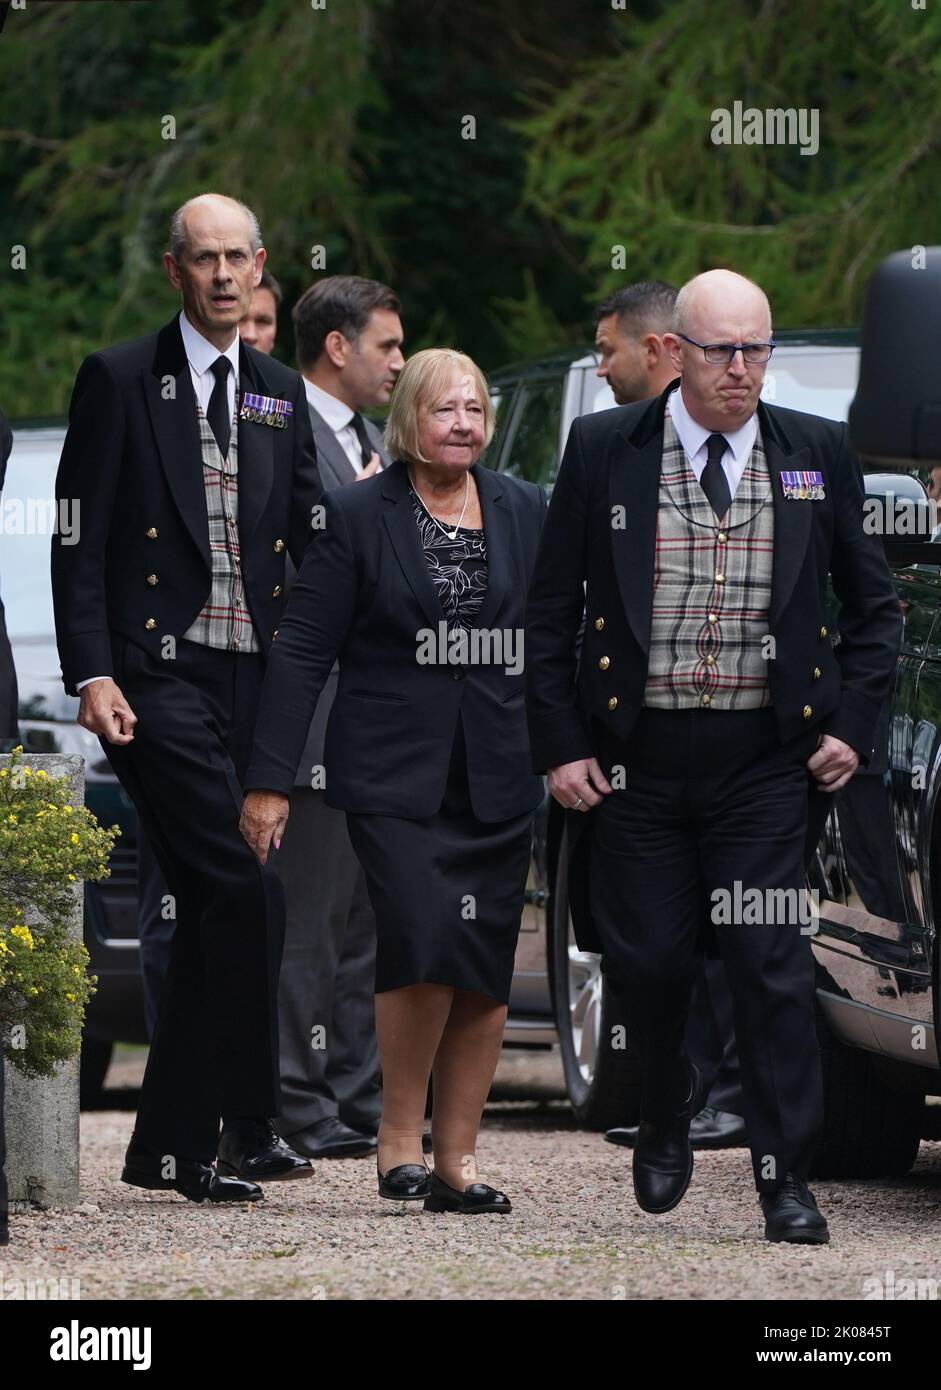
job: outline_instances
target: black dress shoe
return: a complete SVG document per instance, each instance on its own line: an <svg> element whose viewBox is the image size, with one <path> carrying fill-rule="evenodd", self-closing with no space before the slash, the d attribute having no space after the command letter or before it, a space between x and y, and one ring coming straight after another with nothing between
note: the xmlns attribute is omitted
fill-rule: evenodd
<svg viewBox="0 0 941 1390"><path fill-rule="evenodd" d="M693 1169L693 1150L689 1137L691 1119L701 1106L700 1073L690 1064L690 1096L674 1112L655 1124L643 1120L639 1126L632 1167L635 1196L639 1206L645 1211L654 1214L663 1214L675 1208L682 1200L689 1186Z"/></svg>
<svg viewBox="0 0 941 1390"><path fill-rule="evenodd" d="M760 1202L765 1218L765 1238L774 1243L784 1242L802 1244L827 1244L830 1239L827 1223L806 1183L789 1172L778 1190L771 1194L760 1194Z"/></svg>
<svg viewBox="0 0 941 1390"><path fill-rule="evenodd" d="M510 1199L503 1193L486 1184L478 1182L468 1185L463 1191L449 1186L433 1171L430 1176L430 1192L424 1203L424 1210L435 1212L458 1212L464 1214L493 1213L508 1214L512 1209Z"/></svg>
<svg viewBox="0 0 941 1390"><path fill-rule="evenodd" d="M310 1159L338 1159L363 1157L376 1152L378 1145L377 1137L359 1132L345 1124L337 1116L329 1116L289 1135L288 1140L293 1151Z"/></svg>
<svg viewBox="0 0 941 1390"><path fill-rule="evenodd" d="M746 1127L744 1117L707 1105L700 1110L693 1118L690 1125L690 1140L694 1149L716 1149L740 1147L747 1143Z"/></svg>
<svg viewBox="0 0 941 1390"><path fill-rule="evenodd" d="M255 1183L219 1175L211 1165L191 1160L175 1160L175 1177L164 1177L165 1158L132 1137L127 1150L121 1180L126 1184L150 1190L175 1191L193 1202L202 1203L246 1202L263 1200L264 1193Z"/></svg>
<svg viewBox="0 0 941 1390"><path fill-rule="evenodd" d="M710 1106L704 1106L694 1117L690 1125L689 1139L694 1149L716 1149L744 1146L747 1142L745 1122L742 1117ZM631 1148L635 1147L640 1126L613 1127L605 1132L604 1137L607 1142Z"/></svg>
<svg viewBox="0 0 941 1390"><path fill-rule="evenodd" d="M217 1168L220 1173L262 1181L279 1181L311 1177L314 1171L310 1160L293 1151L280 1137L268 1119L241 1119L224 1124L217 1151Z"/></svg>
<svg viewBox="0 0 941 1390"><path fill-rule="evenodd" d="M390 1168L384 1176L379 1169L377 1159L378 1193L380 1197L401 1201L411 1201L424 1199L429 1195L431 1174L424 1164L407 1163Z"/></svg>

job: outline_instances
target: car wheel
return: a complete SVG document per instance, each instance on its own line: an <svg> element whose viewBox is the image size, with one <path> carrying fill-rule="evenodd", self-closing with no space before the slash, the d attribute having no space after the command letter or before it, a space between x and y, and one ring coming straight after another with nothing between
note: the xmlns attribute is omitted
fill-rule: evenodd
<svg viewBox="0 0 941 1390"><path fill-rule="evenodd" d="M567 1092L580 1126L596 1130L637 1123L639 1115L640 1077L638 1062L625 1037L626 1009L600 971L600 956L578 949L569 910L567 837L562 836L554 884L550 952L555 1013Z"/></svg>
<svg viewBox="0 0 941 1390"><path fill-rule="evenodd" d="M82 1110L100 1108L102 1104L104 1083L112 1057L113 1041L86 1037L82 1041L80 1064L80 1106Z"/></svg>
<svg viewBox="0 0 941 1390"><path fill-rule="evenodd" d="M874 1055L842 1043L833 1033L817 1003L817 1029L823 1073L824 1123L821 1141L810 1173L813 1178L849 1179L905 1176L910 1171L918 1152L924 1118L924 1094L892 1088L879 1076Z"/></svg>

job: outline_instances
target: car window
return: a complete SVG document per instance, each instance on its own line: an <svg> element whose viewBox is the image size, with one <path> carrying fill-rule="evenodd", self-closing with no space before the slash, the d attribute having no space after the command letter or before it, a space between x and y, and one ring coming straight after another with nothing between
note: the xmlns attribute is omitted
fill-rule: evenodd
<svg viewBox="0 0 941 1390"><path fill-rule="evenodd" d="M491 386L490 395L495 415L495 425L493 437L481 460L487 466L493 469L498 469L508 427L512 418L513 405L518 389L518 381L510 381Z"/></svg>
<svg viewBox="0 0 941 1390"><path fill-rule="evenodd" d="M558 465L564 377L555 377L524 383L521 389L521 400L515 412L512 438L509 443L508 453L501 463L502 470L515 477L544 485L551 484L554 480Z"/></svg>
<svg viewBox="0 0 941 1390"><path fill-rule="evenodd" d="M50 570L50 560L54 515L55 478L65 430L25 430L18 432L14 428L14 441L0 503L0 535L3 541L0 556L0 577L8 633L11 639L50 637L54 631Z"/></svg>

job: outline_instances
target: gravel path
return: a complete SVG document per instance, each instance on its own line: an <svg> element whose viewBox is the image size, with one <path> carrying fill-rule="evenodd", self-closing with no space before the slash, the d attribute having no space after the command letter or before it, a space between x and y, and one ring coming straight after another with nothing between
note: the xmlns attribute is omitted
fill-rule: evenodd
<svg viewBox="0 0 941 1390"><path fill-rule="evenodd" d="M134 1117L130 1109L86 1113L82 1119L82 1208L13 1217L10 1247L0 1253L2 1280L80 1279L81 1298L136 1299L467 1299L861 1299L868 1279L933 1278L941 1288L941 1142L923 1142L916 1168L906 1180L816 1185L817 1197L831 1224L832 1244L824 1249L766 1245L746 1150L698 1154L691 1191L679 1209L660 1219L642 1213L633 1201L629 1153L575 1128L562 1095L557 1055L507 1052L501 1065L479 1148L483 1177L508 1192L515 1204L512 1215L471 1218L424 1214L419 1204L403 1207L377 1199L372 1161L321 1162L312 1181L266 1186L266 1199L250 1211L195 1206L174 1195L144 1193L124 1186L117 1178ZM110 1083L140 1075L140 1054L112 1069Z"/></svg>

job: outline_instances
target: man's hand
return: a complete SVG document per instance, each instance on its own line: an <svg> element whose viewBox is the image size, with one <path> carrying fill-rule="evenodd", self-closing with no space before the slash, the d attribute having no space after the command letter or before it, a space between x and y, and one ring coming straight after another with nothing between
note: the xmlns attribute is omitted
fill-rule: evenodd
<svg viewBox="0 0 941 1390"><path fill-rule="evenodd" d="M244 800L240 823L241 833L262 864L266 864L271 842L278 848L289 816L289 798L283 794L262 790L255 790L247 793Z"/></svg>
<svg viewBox="0 0 941 1390"><path fill-rule="evenodd" d="M559 766L549 770L548 785L551 794L565 809L575 809L586 812L601 802L603 796L611 792L612 788L604 776L596 759L590 758Z"/></svg>
<svg viewBox="0 0 941 1390"><path fill-rule="evenodd" d="M830 735L824 734L815 752L807 762L807 768L814 777L820 790L833 794L847 784L859 765L860 759L859 754L851 747L841 740Z"/></svg>
<svg viewBox="0 0 941 1390"><path fill-rule="evenodd" d="M127 744L133 740L133 731L137 718L118 686L110 677L93 680L81 690L78 723L86 729L113 744Z"/></svg>
<svg viewBox="0 0 941 1390"><path fill-rule="evenodd" d="M381 458L377 452L372 453L369 463L363 467L362 471L357 475L356 480L361 480L375 475L381 468Z"/></svg>

